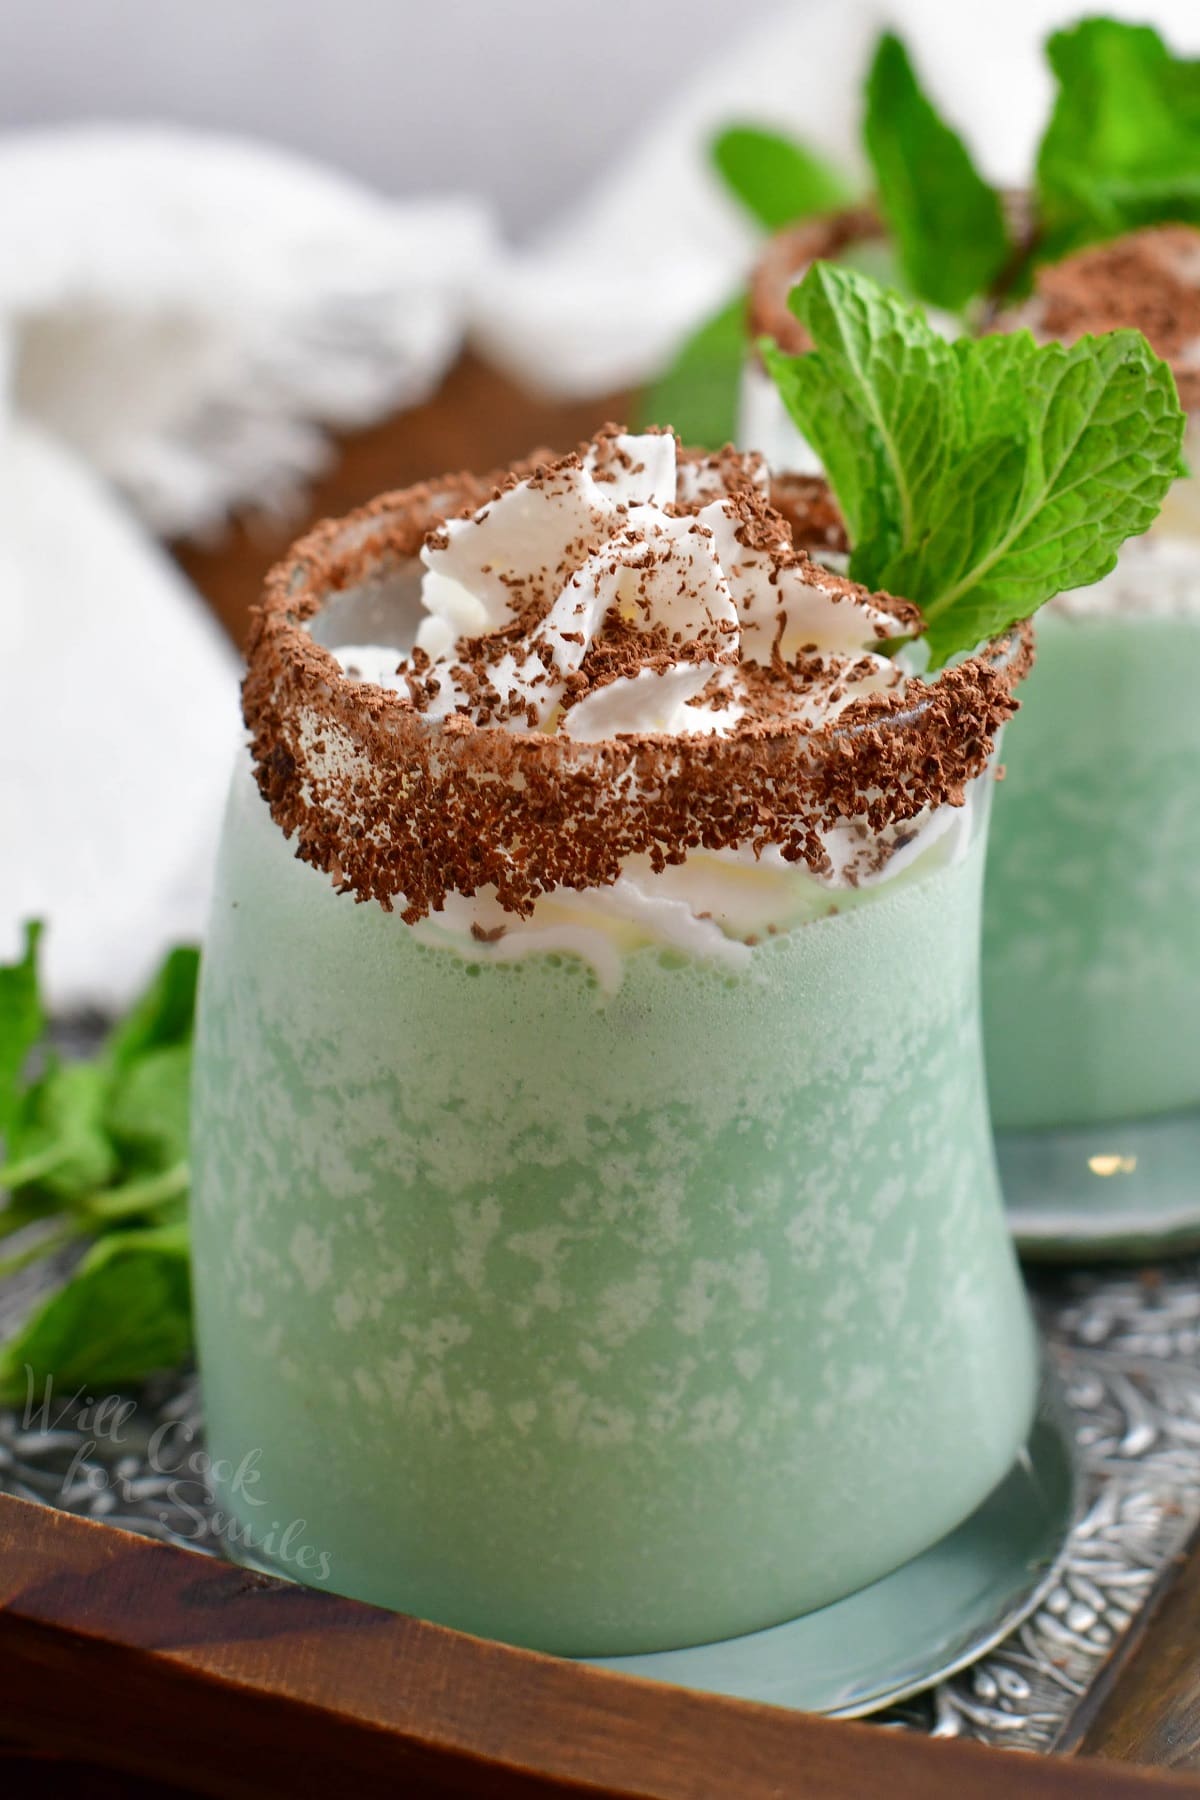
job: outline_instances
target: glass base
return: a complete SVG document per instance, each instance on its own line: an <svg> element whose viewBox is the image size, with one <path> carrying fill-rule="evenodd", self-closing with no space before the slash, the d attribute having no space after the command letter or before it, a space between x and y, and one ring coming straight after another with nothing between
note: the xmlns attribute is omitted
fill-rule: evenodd
<svg viewBox="0 0 1200 1800"><path fill-rule="evenodd" d="M1150 1260L1200 1249L1200 1110L1143 1120L997 1134L997 1155L1006 1207L1019 1253L1029 1260Z"/></svg>
<svg viewBox="0 0 1200 1800"><path fill-rule="evenodd" d="M1036 1609L1059 1576L1059 1561L1082 1502L1074 1435L1049 1372L1031 1433L1009 1473L967 1520L937 1544L883 1578L843 1600L780 1625L727 1640L677 1650L584 1660L594 1666L697 1690L839 1717L861 1716L913 1696L966 1667L1000 1643ZM229 1559L264 1575L293 1579L295 1573L248 1552L242 1543L226 1541L223 1548Z"/></svg>
<svg viewBox="0 0 1200 1800"><path fill-rule="evenodd" d="M922 1692L988 1653L1035 1610L1058 1577L1058 1563L1081 1501L1073 1436L1048 1377L1038 1417L1012 1471L965 1522L939 1543L890 1574L848 1598L785 1624L727 1641L669 1652L588 1660L593 1666L718 1694L838 1717L862 1716Z"/></svg>

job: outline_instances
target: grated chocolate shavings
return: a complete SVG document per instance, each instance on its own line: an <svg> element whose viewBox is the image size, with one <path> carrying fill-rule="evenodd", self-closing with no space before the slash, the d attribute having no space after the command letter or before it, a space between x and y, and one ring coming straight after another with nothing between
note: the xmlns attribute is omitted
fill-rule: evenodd
<svg viewBox="0 0 1200 1800"><path fill-rule="evenodd" d="M456 713L437 722L400 693L347 677L307 628L331 596L411 567L426 537L523 478L548 479L560 464L541 457L498 476L456 475L383 497L348 518L319 525L271 573L252 622L243 705L259 789L300 858L330 875L340 890L400 912L409 924L442 907L448 896L492 889L506 911L528 917L539 896L557 887L580 890L613 884L629 858L644 853L658 871L694 850L777 846L786 859L826 873L830 863L821 833L850 818L875 834L939 805L962 805L967 784L986 767L999 727L1017 710L1013 690L1033 660L1029 627L927 682L911 677L885 692L858 698L832 722L806 729L787 717L773 669L756 672L757 702L727 735L629 734L595 743L543 732L517 732ZM825 483L794 477L772 485L769 508L757 494L762 463L727 449L720 460L727 491L747 498L747 521L781 565L845 542ZM917 609L886 596L868 597L897 623L920 624ZM819 583L830 591L864 596L864 590L821 569ZM801 654L778 686L818 679ZM617 640L602 648L617 659L593 676L608 679L621 651ZM684 452L681 471L709 463L697 453ZM695 506L714 497L710 479Z"/></svg>
<svg viewBox="0 0 1200 1800"><path fill-rule="evenodd" d="M1164 225L1145 228L1113 241L1088 248L1037 271L1032 298L1022 306L1000 316L994 323L1008 330L1027 325L1038 337L1072 342L1081 336L1126 328L1140 329L1158 355L1171 365L1184 408L1200 407L1200 230L1186 225Z"/></svg>
<svg viewBox="0 0 1200 1800"><path fill-rule="evenodd" d="M752 343L765 336L774 340L781 350L792 355L804 354L813 347L807 333L787 303L790 294L814 261L836 261L851 245L884 239L887 230L873 206L860 206L792 226L770 237L752 274L748 320Z"/></svg>

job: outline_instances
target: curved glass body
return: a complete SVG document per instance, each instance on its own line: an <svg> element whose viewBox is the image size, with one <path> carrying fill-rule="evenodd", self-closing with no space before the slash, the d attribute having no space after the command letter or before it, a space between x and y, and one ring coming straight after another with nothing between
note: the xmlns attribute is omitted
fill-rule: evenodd
<svg viewBox="0 0 1200 1800"><path fill-rule="evenodd" d="M336 893L327 878L296 860L243 767L233 785L205 966L196 1044L194 1225L196 1310L210 1440L224 1504L248 1552L296 1576L479 1633L558 1652L596 1655L674 1646L741 1633L820 1606L875 1579L947 1533L1005 1476L1029 1429L1036 1387L1034 1335L1001 1211L985 1104L976 988L987 783L974 791L975 828L844 908L762 941L737 973L649 944L627 950L622 984L606 997L581 959L541 952L503 964L423 942L395 915ZM308 1558L279 1550L289 1528Z"/></svg>
<svg viewBox="0 0 1200 1800"><path fill-rule="evenodd" d="M1006 779L998 788L986 886L983 983L989 1091L1006 1194L1019 1238L1029 1250L1058 1255L1082 1241L1123 1254L1152 1253L1200 1242L1194 1173L1200 1150L1200 791L1194 775L1200 758L1200 613L1169 616L1046 612L1038 621L1038 661L1022 692L1022 710L1005 736Z"/></svg>
<svg viewBox="0 0 1200 1800"><path fill-rule="evenodd" d="M1177 482L1150 534L1127 546L1094 611L1083 596L1038 612L1036 665L1021 689L1021 712L1005 732L1006 779L997 790L986 886L983 951L984 1027L990 1101L1005 1195L1022 1252L1057 1255L1093 1251L1134 1254L1200 1246L1200 1208L1194 1173L1200 1154L1200 790L1194 777L1200 745L1200 485L1194 477ZM855 214L843 221L779 234L761 260L752 285L754 328L794 348L786 301L792 279L814 253L857 262L887 254L886 244L851 235ZM756 358L743 370L738 443L764 452L772 468L811 472L819 467ZM1200 425L1193 413L1186 453L1194 468Z"/></svg>
<svg viewBox="0 0 1200 1800"><path fill-rule="evenodd" d="M1051 611L1038 620L1038 662L1022 689L1022 711L1005 736L1006 777L997 790L985 905L984 994L990 1091L995 1122L1000 1129L1089 1124L1200 1107L1200 708L1200 617L1062 616Z"/></svg>

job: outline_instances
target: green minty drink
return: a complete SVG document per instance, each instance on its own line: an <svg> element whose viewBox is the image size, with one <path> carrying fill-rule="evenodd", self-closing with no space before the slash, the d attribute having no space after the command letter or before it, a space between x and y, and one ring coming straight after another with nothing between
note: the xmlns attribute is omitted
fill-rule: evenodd
<svg viewBox="0 0 1200 1800"><path fill-rule="evenodd" d="M577 455L487 485L459 477L391 498L304 541L272 580L252 642L246 704L257 784L240 768L232 792L202 990L195 1109L195 1293L210 1442L235 1543L285 1572L472 1631L558 1652L596 1655L682 1645L754 1630L847 1595L929 1546L974 1510L1020 1454L1035 1403L1035 1340L1000 1208L984 1096L977 1000L979 907L993 745L1026 657L1018 636L927 680L887 653L915 615L808 558L829 511L817 487L771 491L758 458L679 453L672 435L605 433Z"/></svg>
<svg viewBox="0 0 1200 1800"><path fill-rule="evenodd" d="M1177 482L1152 530L1125 545L1115 570L1096 585L1059 596L1038 619L1038 663L1022 693L1022 712L1004 741L1007 777L998 790L985 905L984 1006L990 1093L1006 1177L1023 1231L1054 1245L1085 1233L1125 1249L1187 1225L1200 1232L1200 1210L1193 1197L1195 1156L1200 1149L1200 790L1194 777L1200 750L1200 486L1194 473ZM1146 231L1076 256L1043 273L1023 317L1042 335L1070 337L1121 323L1139 324L1172 364L1185 405L1200 402L1200 231L1174 226ZM1200 445L1193 430L1186 451L1193 471Z"/></svg>
<svg viewBox="0 0 1200 1800"><path fill-rule="evenodd" d="M993 749L1031 655L1028 611L1110 570L1122 538L1147 529L1178 466L1183 420L1169 371L1136 332L1046 348L1028 334L954 346L861 274L816 263L792 298L812 349L764 354L793 418L829 472L846 534L820 480L770 482L760 457L680 452L673 432L602 433L578 455L516 471L493 489L460 477L394 497L313 535L273 577L255 629L244 697L258 792L238 774L222 860L196 1041L195 1288L206 1401L222 1502L246 1547L340 1588L482 1633L569 1654L620 1654L735 1636L821 1606L885 1574L966 1519L1021 1453L1035 1398L1033 1334L1000 1207L984 1100L977 1004L980 881ZM851 580L808 554L851 553Z"/></svg>
<svg viewBox="0 0 1200 1800"><path fill-rule="evenodd" d="M1037 617L1037 662L1021 693L1021 713L1004 739L1005 780L997 792L986 886L983 967L986 1060L1004 1189L1023 1249L1057 1254L1088 1245L1125 1252L1200 1241L1194 1170L1200 1144L1200 795L1193 774L1200 747L1200 477L1178 479L1149 531L1130 538L1104 579L1053 597ZM1031 302L1002 316L990 305L974 324L1068 341L1123 326L1140 327L1171 367L1186 406L1200 405L1200 231L1173 226L1145 230L1039 269ZM858 208L777 234L765 249L752 281L751 336L799 353L810 339L788 296L813 256L876 260L895 251L878 214ZM821 463L755 352L743 380L740 437L779 469L818 469ZM1133 465L1113 490L1117 502L1140 485L1145 472ZM1083 535L1085 521L1064 504L1058 531ZM1112 450L1123 451L1129 433L1118 419L1107 426ZM1195 470L1200 432L1192 428L1187 459ZM954 321L941 318L936 328L954 336ZM995 342L973 354L1005 354ZM902 591L926 600L912 579Z"/></svg>

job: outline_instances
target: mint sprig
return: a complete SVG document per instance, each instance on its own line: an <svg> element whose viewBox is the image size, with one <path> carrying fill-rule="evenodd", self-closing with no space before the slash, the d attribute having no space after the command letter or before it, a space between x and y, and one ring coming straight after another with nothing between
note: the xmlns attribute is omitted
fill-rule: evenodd
<svg viewBox="0 0 1200 1800"><path fill-rule="evenodd" d="M1158 222L1200 223L1200 62L1175 57L1154 29L1095 15L1049 37L1045 52L1058 87L1054 104L1039 150L1027 232L1021 244L1012 243L998 194L978 175L963 139L942 119L920 86L907 51L894 32L880 38L867 80L864 138L876 178L879 207L898 246L902 267L913 292L930 303L960 312L975 298L1026 290L1034 263L1057 260L1080 247Z"/></svg>
<svg viewBox="0 0 1200 1800"><path fill-rule="evenodd" d="M896 34L888 31L879 40L867 79L864 141L876 179L878 203L896 241L902 273L913 293L933 305L956 313L975 296L991 289L1012 257L1012 248L999 194L980 176L961 137L941 118L919 83L909 54Z"/></svg>
<svg viewBox="0 0 1200 1800"><path fill-rule="evenodd" d="M800 142L783 134L749 124L734 123L720 131L710 144L711 161L730 191L755 221L769 232L848 203L853 198L851 185L838 169Z"/></svg>
<svg viewBox="0 0 1200 1800"><path fill-rule="evenodd" d="M1037 156L1037 193L1041 259L1056 259L1090 242L1111 238L1138 227L1160 222L1200 223L1200 62L1175 58L1155 29L1094 16L1049 37L1046 54L1058 85L1054 108Z"/></svg>
<svg viewBox="0 0 1200 1800"><path fill-rule="evenodd" d="M37 975L38 926L29 927L22 960L0 970L0 1234L0 1279L77 1242L93 1244L62 1285L0 1350L0 1402L14 1402L24 1394L27 1367L39 1383L47 1374L62 1382L118 1383L136 1380L183 1357L190 1339L185 1220L190 1052L198 963L195 949L173 950L140 1000L92 1059L62 1061L49 1043Z"/></svg>
<svg viewBox="0 0 1200 1800"><path fill-rule="evenodd" d="M762 353L792 417L823 462L852 538L851 574L870 587L899 593L922 608L932 668L1009 628L1059 591L1091 584L1113 568L1121 541L1149 529L1180 466L1184 419L1170 370L1134 330L1081 339L1075 346L1038 345L1028 333L947 343L932 330L921 312L852 270L818 262L809 271L789 301L815 348L794 358L768 343Z"/></svg>

